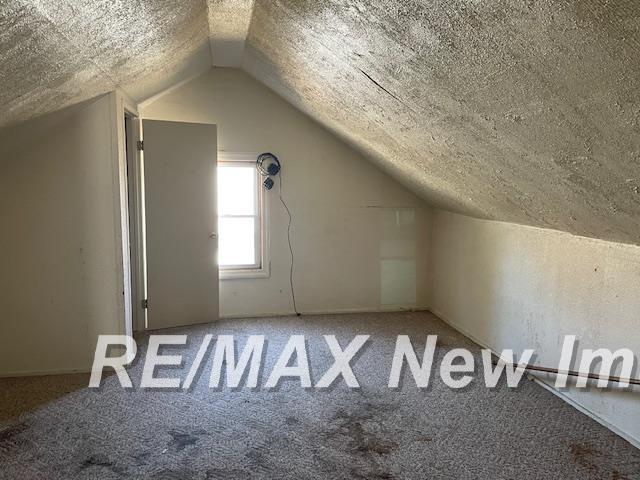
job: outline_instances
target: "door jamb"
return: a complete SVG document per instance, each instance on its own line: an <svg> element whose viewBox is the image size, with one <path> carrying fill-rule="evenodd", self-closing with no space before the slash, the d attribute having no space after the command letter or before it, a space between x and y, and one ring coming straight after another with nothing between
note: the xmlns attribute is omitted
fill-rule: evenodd
<svg viewBox="0 0 640 480"><path fill-rule="evenodd" d="M134 331L142 328L133 320L139 318L138 306L132 304L133 292L134 287L136 293L135 297L142 299L139 282L133 279L146 278L146 272L140 269L141 259L137 240L135 245L131 245L130 233L129 187L128 183L125 115L129 115L134 120L131 124L136 125L140 124L137 104L122 91L117 90L110 93L111 105L113 168L115 226L117 269L120 273L118 277L116 302L118 303L121 314L114 327L115 332L103 332L132 336ZM135 166L140 165L140 157L136 148L137 140L141 133L137 125L132 134L134 151L133 162ZM134 208L134 236L141 226L140 219L144 217L139 213L140 209L136 204Z"/></svg>
<svg viewBox="0 0 640 480"><path fill-rule="evenodd" d="M130 238L131 275L133 304L132 306L133 330L140 331L147 329L147 311L143 303L147 297L146 254L146 234L144 208L144 152L138 148L138 143L142 137L142 123L140 117L127 109L124 114L129 117L129 123L125 122L126 134L128 139L127 146L127 177Z"/></svg>

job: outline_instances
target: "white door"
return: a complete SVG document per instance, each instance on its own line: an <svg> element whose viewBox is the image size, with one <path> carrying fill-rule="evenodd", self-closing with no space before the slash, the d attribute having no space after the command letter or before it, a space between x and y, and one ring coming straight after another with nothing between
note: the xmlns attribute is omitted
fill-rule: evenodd
<svg viewBox="0 0 640 480"><path fill-rule="evenodd" d="M144 148L144 166L146 217L148 329L156 329L216 321L219 314L217 252L216 169L217 163L217 138L216 125L143 120Z"/></svg>

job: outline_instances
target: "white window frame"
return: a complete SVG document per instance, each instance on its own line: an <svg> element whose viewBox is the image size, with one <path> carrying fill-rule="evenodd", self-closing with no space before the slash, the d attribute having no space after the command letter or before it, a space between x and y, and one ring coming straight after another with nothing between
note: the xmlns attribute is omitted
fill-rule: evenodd
<svg viewBox="0 0 640 480"><path fill-rule="evenodd" d="M255 167L256 185L257 190L256 200L258 203L257 210L259 214L258 228L256 228L256 244L259 248L258 263L250 266L245 265L235 266L219 266L219 278L223 280L261 278L266 278L270 276L269 240L268 229L268 197L265 193L262 183L263 178ZM218 166L246 166L250 165L255 166L255 162L259 154L251 152L224 152L218 152Z"/></svg>

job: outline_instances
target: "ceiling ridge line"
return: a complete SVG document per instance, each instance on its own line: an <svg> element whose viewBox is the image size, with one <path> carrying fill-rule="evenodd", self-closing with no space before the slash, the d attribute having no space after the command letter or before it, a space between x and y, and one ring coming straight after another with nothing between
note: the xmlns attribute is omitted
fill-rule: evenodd
<svg viewBox="0 0 640 480"><path fill-rule="evenodd" d="M211 14L209 6L209 0L202 0L205 5L205 10L207 18L208 35L207 42L208 40L209 57L211 62L211 66L215 68L214 60L212 42L213 34L212 29L211 18Z"/></svg>

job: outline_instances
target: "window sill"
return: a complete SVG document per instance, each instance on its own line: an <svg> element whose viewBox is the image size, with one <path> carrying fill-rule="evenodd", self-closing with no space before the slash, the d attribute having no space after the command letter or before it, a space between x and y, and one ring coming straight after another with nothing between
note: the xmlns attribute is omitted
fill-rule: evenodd
<svg viewBox="0 0 640 480"><path fill-rule="evenodd" d="M222 280L251 279L268 278L270 277L270 273L268 269L248 269L244 270L240 269L230 269L226 270L220 269L219 272L219 279Z"/></svg>

